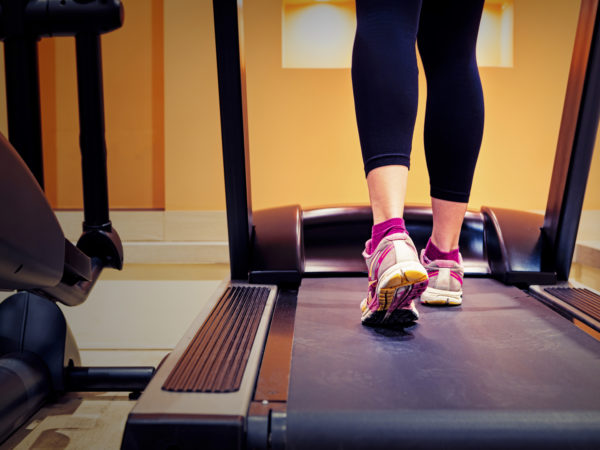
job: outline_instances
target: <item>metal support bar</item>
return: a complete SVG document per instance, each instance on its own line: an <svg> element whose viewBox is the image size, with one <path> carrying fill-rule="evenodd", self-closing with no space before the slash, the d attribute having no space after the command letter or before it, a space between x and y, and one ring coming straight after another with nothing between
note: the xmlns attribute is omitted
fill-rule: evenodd
<svg viewBox="0 0 600 450"><path fill-rule="evenodd" d="M231 278L235 280L247 280L250 266L250 241L252 234L252 215L249 162L247 150L247 120L245 96L245 76L243 58L243 51L239 51L242 38L241 16L235 0L213 0L216 47L222 140L228 226Z"/></svg>
<svg viewBox="0 0 600 450"><path fill-rule="evenodd" d="M70 367L66 369L66 381L67 389L71 391L143 391L153 376L155 371L155 367Z"/></svg>
<svg viewBox="0 0 600 450"><path fill-rule="evenodd" d="M582 0L580 13L558 142L543 228L547 243L559 280L567 280L569 275L592 157L598 125L600 109L600 9L597 0Z"/></svg>
<svg viewBox="0 0 600 450"><path fill-rule="evenodd" d="M100 37L96 34L80 33L76 37L77 75L80 129L80 141L82 168L84 204L84 230L110 227L108 195L105 132L101 50Z"/></svg>

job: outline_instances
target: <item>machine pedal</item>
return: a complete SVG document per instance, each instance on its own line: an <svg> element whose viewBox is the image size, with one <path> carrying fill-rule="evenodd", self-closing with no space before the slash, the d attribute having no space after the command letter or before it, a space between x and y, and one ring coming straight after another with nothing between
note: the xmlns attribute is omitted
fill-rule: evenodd
<svg viewBox="0 0 600 450"><path fill-rule="evenodd" d="M270 291L268 287L238 286L229 286L219 300L202 326L191 341L162 386L162 390L181 392L231 392L239 390L244 372L252 346Z"/></svg>

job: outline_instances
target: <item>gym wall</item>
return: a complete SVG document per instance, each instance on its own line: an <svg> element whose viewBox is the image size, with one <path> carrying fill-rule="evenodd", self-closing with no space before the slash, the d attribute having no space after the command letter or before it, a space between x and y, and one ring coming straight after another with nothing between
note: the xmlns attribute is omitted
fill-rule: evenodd
<svg viewBox="0 0 600 450"><path fill-rule="evenodd" d="M125 0L125 27L103 37L106 121L111 207L117 209L146 209L219 211L225 208L222 172L212 4L210 0ZM355 121L349 69L282 69L282 0L245 0L246 51L253 200L255 209L297 202L306 207L334 204L368 203ZM486 122L482 150L473 186L471 208L484 204L532 210L545 209L579 6L578 0L514 0L514 67L482 67L481 72L486 104ZM43 39L39 44L46 188L49 197L56 209L77 209L81 206L74 40L70 38ZM421 69L419 113L417 118L407 201L413 203L428 203L428 185L422 141L426 83ZM600 209L600 152L596 149L584 209ZM0 106L0 128L6 133L6 109ZM4 93L1 89L0 102L4 105Z"/></svg>

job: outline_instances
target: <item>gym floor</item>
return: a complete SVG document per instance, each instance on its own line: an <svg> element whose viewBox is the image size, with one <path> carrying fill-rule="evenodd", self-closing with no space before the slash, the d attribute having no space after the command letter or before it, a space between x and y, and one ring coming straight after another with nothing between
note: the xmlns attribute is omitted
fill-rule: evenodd
<svg viewBox="0 0 600 450"><path fill-rule="evenodd" d="M75 308L62 308L80 348L82 364L86 366L156 366L175 345L202 306L223 279L227 277L229 268L227 264L150 265L127 265L122 272L105 271L86 302ZM70 393L42 409L29 420L27 424L9 438L0 449L119 449L128 413L135 403L128 398L128 393L91 393ZM11 294L0 292L0 301Z"/></svg>
<svg viewBox="0 0 600 450"><path fill-rule="evenodd" d="M175 345L202 305L202 301L208 297L228 275L227 264L152 265L130 264L121 272L105 271L86 303L76 308L64 308L65 314L80 347L83 366L115 365L156 365ZM23 427L1 446L0 450L20 449L118 449L128 414L135 403L124 393L99 392L95 393L82 393L74 392L43 408ZM600 269L576 263L571 273L574 279L600 290ZM0 293L0 300L7 296Z"/></svg>

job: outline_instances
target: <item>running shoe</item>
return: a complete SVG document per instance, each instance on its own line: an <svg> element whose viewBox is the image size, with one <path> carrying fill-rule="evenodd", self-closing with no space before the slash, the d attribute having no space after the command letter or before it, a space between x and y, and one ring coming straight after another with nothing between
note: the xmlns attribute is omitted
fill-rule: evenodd
<svg viewBox="0 0 600 450"><path fill-rule="evenodd" d="M462 304L462 288L464 273L464 268L462 262L462 257L459 253L459 262L451 260L431 260L425 256L425 249L421 253L421 262L427 271L429 279L429 283L425 291L421 297L421 303L431 305L448 305L455 306Z"/></svg>
<svg viewBox="0 0 600 450"><path fill-rule="evenodd" d="M368 280L369 284L367 297L361 302L362 323L366 325L403 325L416 321L419 316L414 304L414 299L418 298L426 289L428 280L427 272L419 261L417 250L407 233L395 233L383 238L375 249L371 249L371 240L367 241L365 250L363 254L368 268Z"/></svg>

